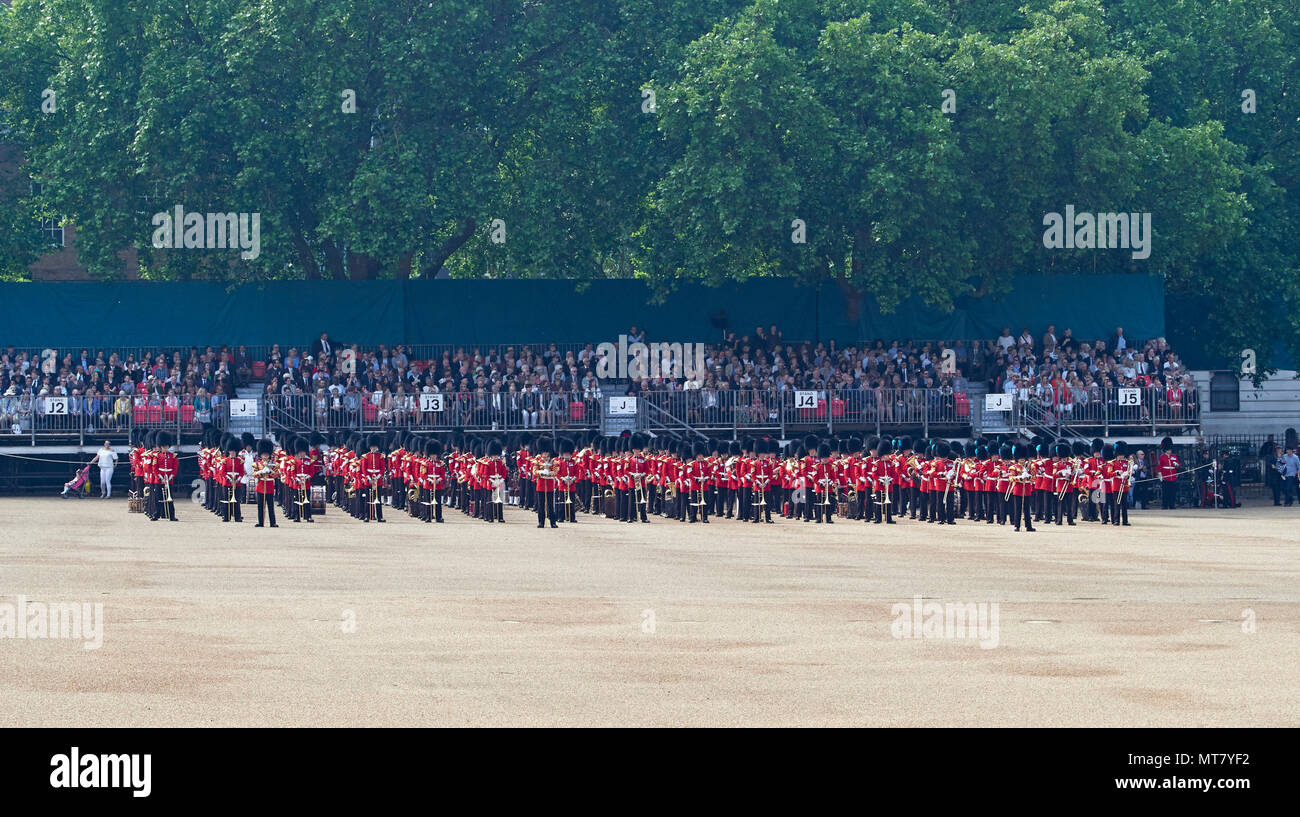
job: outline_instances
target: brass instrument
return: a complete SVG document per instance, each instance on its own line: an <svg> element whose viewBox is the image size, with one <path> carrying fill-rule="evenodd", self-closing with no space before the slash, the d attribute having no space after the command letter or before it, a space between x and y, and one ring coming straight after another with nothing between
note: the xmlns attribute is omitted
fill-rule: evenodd
<svg viewBox="0 0 1300 817"><path fill-rule="evenodd" d="M1075 473L1073 467L1069 467L1064 472L1057 474L1058 478L1064 479L1064 483L1057 495L1058 501L1062 501L1067 493L1069 489L1071 481L1070 477Z"/></svg>
<svg viewBox="0 0 1300 817"><path fill-rule="evenodd" d="M226 474L229 485L229 494L227 499L223 500L223 504L233 505L238 503L236 496L237 479L238 475L235 471L227 471Z"/></svg>
<svg viewBox="0 0 1300 817"><path fill-rule="evenodd" d="M1016 483L1028 483L1033 481L1033 475L1030 468L1026 467L1017 472L1013 470L1009 475L1008 480L1008 486L1005 493L1004 499L1010 500L1013 489Z"/></svg>
<svg viewBox="0 0 1300 817"><path fill-rule="evenodd" d="M963 461L959 459L955 461L954 465L944 474L945 486L945 490L943 496L943 502L946 503L953 486L959 479Z"/></svg>
<svg viewBox="0 0 1300 817"><path fill-rule="evenodd" d="M888 475L880 478L880 481L884 488L880 491L875 492L884 496L883 500L877 500L876 504L882 505L882 507L891 505L892 503L889 490L892 479Z"/></svg>
<svg viewBox="0 0 1300 817"><path fill-rule="evenodd" d="M492 487L491 501L495 504L504 505L506 496L505 479L499 475L494 475L489 479Z"/></svg>
<svg viewBox="0 0 1300 817"><path fill-rule="evenodd" d="M754 478L756 482L754 489L759 501L752 501L751 504L755 506L762 507L766 506L766 491L767 485L771 478L766 475L759 475Z"/></svg>
<svg viewBox="0 0 1300 817"><path fill-rule="evenodd" d="M824 507L831 506L829 485L833 480L827 478L823 478L819 480L824 490L821 492L822 500L819 504Z"/></svg>
<svg viewBox="0 0 1300 817"><path fill-rule="evenodd" d="M694 507L702 507L706 505L704 487L703 483L705 479L703 476L696 476L691 478L700 484L698 485L699 501L690 503Z"/></svg>

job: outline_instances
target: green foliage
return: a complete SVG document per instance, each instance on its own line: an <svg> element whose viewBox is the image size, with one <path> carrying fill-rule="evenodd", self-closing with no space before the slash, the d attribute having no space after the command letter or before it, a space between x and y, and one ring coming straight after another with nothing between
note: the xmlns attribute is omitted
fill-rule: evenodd
<svg viewBox="0 0 1300 817"><path fill-rule="evenodd" d="M647 277L665 290L684 277L716 282L763 274L868 292L887 310L912 293L942 308L966 293L997 294L1019 273L1122 272L1163 276L1172 303L1197 304L1195 313L1170 315L1171 323L1193 323L1206 348L1229 358L1248 345L1266 370L1280 348L1300 361L1300 265L1293 236L1300 218L1299 18L1261 0L1196 3L1180 0L624 0L617 3L520 3L503 0L400 0L363 6L331 0L213 0L207 3L18 0L0 11L0 126L26 162L0 186L0 276L18 277L41 249L31 221L42 212L77 224L79 257L97 276L117 275L123 247L138 247L145 277L231 280L432 275ZM150 216L179 204L191 211L259 212L263 254L246 262L235 252L155 251ZM1082 212L1151 212L1154 234L1150 259L1117 250L1052 250L1043 246L1043 216L1072 204ZM40 111L45 88L57 92L58 112ZM489 240L495 219L505 224L505 244ZM356 114L341 110L348 90L356 93ZM42 196L31 197L27 179L40 180ZM1249 88L1258 110L1241 110Z"/></svg>

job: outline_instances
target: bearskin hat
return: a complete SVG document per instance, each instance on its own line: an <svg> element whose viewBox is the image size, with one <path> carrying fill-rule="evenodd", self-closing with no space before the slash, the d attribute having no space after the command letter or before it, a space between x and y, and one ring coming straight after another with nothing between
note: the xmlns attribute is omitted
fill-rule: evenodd
<svg viewBox="0 0 1300 817"><path fill-rule="evenodd" d="M271 455L274 451L274 447L272 443L269 439L263 439L256 442L256 450L258 455Z"/></svg>
<svg viewBox="0 0 1300 817"><path fill-rule="evenodd" d="M1160 451L1165 452L1171 451L1173 447L1173 441L1171 437L1167 436L1160 441Z"/></svg>

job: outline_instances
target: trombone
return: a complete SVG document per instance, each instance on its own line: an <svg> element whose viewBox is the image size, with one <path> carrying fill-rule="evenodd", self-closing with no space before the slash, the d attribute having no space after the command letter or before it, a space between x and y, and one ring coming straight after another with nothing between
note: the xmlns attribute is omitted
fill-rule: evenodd
<svg viewBox="0 0 1300 817"><path fill-rule="evenodd" d="M373 522L377 517L377 513L376 506L382 504L379 497L380 485L380 481L378 476L372 476L369 481L370 487L370 498L367 504L368 508L368 519Z"/></svg>
<svg viewBox="0 0 1300 817"><path fill-rule="evenodd" d="M1058 473L1057 477L1063 481L1063 485L1057 494L1058 501L1062 501L1069 490L1070 484L1070 478L1073 474L1073 467L1068 467L1062 471Z"/></svg>
<svg viewBox="0 0 1300 817"><path fill-rule="evenodd" d="M705 500L705 496L704 485L705 477L701 476L696 476L691 478L698 483L698 487L699 501L690 504L694 507L703 507L707 504Z"/></svg>
<svg viewBox="0 0 1300 817"><path fill-rule="evenodd" d="M226 474L229 485L229 494L227 499L223 500L223 504L232 505L237 504L236 491L238 473L233 471L228 471Z"/></svg>
<svg viewBox="0 0 1300 817"><path fill-rule="evenodd" d="M821 478L819 481L823 489L821 493L822 497L822 501L818 504L824 507L832 504L830 500L830 490L829 485L833 480L826 478Z"/></svg>

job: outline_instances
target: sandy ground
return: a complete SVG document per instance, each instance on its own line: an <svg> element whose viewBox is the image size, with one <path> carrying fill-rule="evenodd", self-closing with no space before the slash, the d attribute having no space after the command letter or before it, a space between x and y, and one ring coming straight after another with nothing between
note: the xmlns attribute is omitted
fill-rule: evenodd
<svg viewBox="0 0 1300 817"><path fill-rule="evenodd" d="M366 525L333 511L312 526L283 523L277 531L223 523L183 502L180 523L151 523L118 501L0 498L0 605L28 600L104 604L103 647L87 651L78 639L0 639L0 726L506 725L1300 726L1300 580L1296 509L1265 507L1226 511L1136 512L1128 529L1084 525L1024 534L986 524L869 526L862 523L745 525L737 522L624 524L588 517L558 530L537 530L534 516L510 508L505 525L486 525L449 510L446 525L426 525L392 512L386 526ZM895 638L893 606L919 597L943 603L998 603L997 646L986 650L973 638Z"/></svg>

